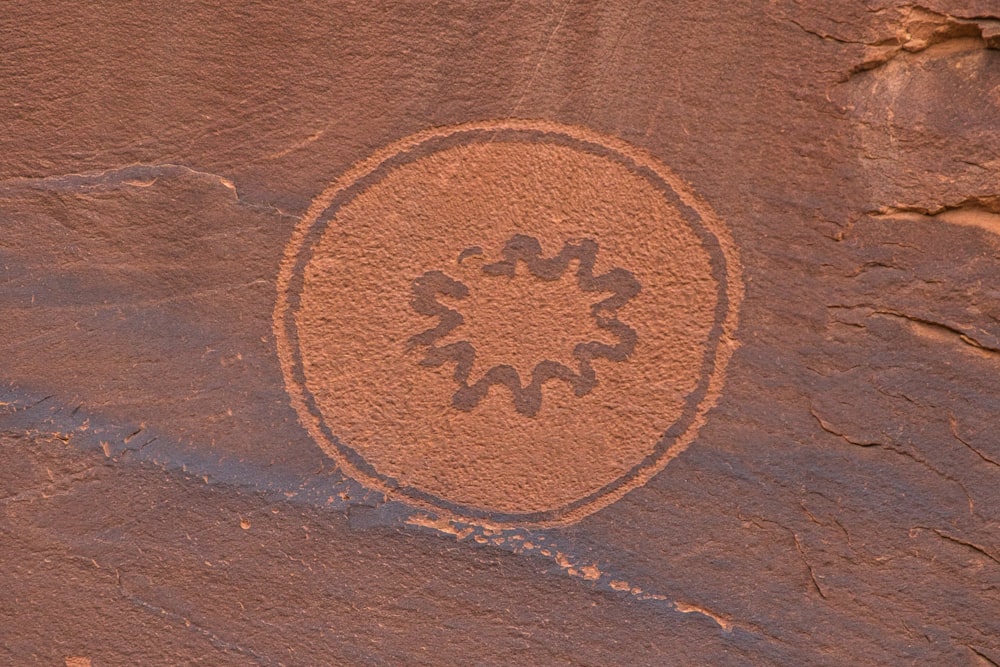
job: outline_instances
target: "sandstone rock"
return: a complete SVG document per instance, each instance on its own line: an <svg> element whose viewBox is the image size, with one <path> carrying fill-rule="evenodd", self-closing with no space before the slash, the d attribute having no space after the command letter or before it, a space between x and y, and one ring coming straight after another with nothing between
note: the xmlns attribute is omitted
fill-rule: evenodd
<svg viewBox="0 0 1000 667"><path fill-rule="evenodd" d="M1000 365L1000 157L1000 7L994 3L780 2L766 3L511 3L210 5L10 4L0 16L0 496L0 662L13 665L266 664L1000 665Z"/></svg>

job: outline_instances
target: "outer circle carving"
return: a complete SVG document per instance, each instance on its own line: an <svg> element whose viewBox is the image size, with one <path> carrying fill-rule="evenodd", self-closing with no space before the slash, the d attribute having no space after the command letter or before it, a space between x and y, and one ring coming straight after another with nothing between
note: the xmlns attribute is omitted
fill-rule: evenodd
<svg viewBox="0 0 1000 667"><path fill-rule="evenodd" d="M641 486L691 444L719 396L732 350L742 292L741 265L727 229L700 197L658 160L614 137L544 121L501 120L431 129L391 144L350 169L316 198L289 240L279 274L274 327L286 388L300 419L315 441L347 474L368 487L450 519L493 526L548 525L576 521Z"/></svg>

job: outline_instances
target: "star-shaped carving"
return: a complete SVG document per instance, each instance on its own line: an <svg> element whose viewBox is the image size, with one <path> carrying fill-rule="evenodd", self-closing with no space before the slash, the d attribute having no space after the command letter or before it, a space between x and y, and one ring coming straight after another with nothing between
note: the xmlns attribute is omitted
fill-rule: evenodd
<svg viewBox="0 0 1000 667"><path fill-rule="evenodd" d="M544 259L539 241L527 235L515 235L503 246L501 261L484 265L482 271L489 276L514 278L518 260L524 262L531 274L541 280L552 281L562 278L572 260L577 260L576 280L580 291L590 293L608 292L612 295L590 306L590 314L597 326L613 335L618 342L612 345L597 340L581 341L575 345L572 355L576 363L575 369L549 358L534 365L529 384L523 385L516 369L507 363L490 367L476 382L468 383L478 352L469 340L438 344L466 321L460 312L439 302L438 295L460 300L468 297L469 289L465 284L439 271L428 271L412 282L412 306L418 313L439 318L437 325L410 338L410 345L428 347L420 364L431 367L438 367L447 363L455 363L454 379L459 387L451 398L453 406L466 412L474 409L493 385L503 385L511 391L516 411L527 416L535 416L542 405L542 384L553 379L567 382L577 397L588 394L598 382L591 360L601 358L613 361L623 361L633 352L636 342L636 331L617 318L617 311L639 292L642 286L629 271L617 267L596 277L593 273L599 245L590 239L564 243L562 250L554 256ZM471 253L467 251L460 256L460 260Z"/></svg>

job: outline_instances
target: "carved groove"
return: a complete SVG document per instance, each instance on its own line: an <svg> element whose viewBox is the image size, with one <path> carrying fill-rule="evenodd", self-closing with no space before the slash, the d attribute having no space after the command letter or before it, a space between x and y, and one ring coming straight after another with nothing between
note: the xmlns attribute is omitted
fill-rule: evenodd
<svg viewBox="0 0 1000 667"><path fill-rule="evenodd" d="M483 272L490 276L514 278L517 261L523 261L533 276L546 281L554 281L562 277L572 260L578 260L577 283L583 292L610 292L611 296L591 306L591 313L598 327L611 333L620 341L613 346L594 340L578 343L572 353L577 362L576 370L556 361L544 360L534 366L529 384L523 386L516 368L506 364L493 366L476 382L470 385L468 380L476 359L476 349L469 341L460 341L438 347L438 342L464 323L461 313L438 302L437 294L460 300L468 296L468 287L440 271L428 271L412 282L412 307L420 314L438 317L438 324L410 338L410 346L426 346L428 350L420 363L431 368L455 362L454 378L459 387L452 397L453 406L466 412L474 409L494 385L503 385L511 391L516 411L530 417L536 415L542 403L542 386L547 380L555 379L567 382L577 397L587 395L598 382L591 361L597 357L617 362L625 360L634 350L637 338L635 330L618 320L616 311L640 292L641 286L631 272L617 267L599 276L593 275L599 244L589 239L566 243L557 255L544 259L538 239L525 235L514 235L502 249L503 260L483 266Z"/></svg>

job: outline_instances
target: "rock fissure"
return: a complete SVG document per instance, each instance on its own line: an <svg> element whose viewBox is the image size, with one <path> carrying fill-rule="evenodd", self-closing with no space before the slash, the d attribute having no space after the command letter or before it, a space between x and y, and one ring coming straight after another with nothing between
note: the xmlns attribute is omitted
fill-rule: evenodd
<svg viewBox="0 0 1000 667"><path fill-rule="evenodd" d="M966 447L985 462L994 466L1000 467L1000 461L988 456L981 452L981 451L959 435L957 421L953 414L949 414L949 419L951 431L954 438L960 443Z"/></svg>
<svg viewBox="0 0 1000 667"><path fill-rule="evenodd" d="M89 189L128 187L152 187L161 177L174 178L181 176L188 176L205 179L224 188L230 193L237 204L253 209L266 211L282 217L297 220L298 217L269 204L249 201L239 195L236 182L219 174L199 170L185 165L170 163L150 164L137 163L95 172L70 173L40 177L14 177L0 181L0 195L8 195L25 190L47 190L71 192L85 191Z"/></svg>
<svg viewBox="0 0 1000 667"><path fill-rule="evenodd" d="M950 534L940 529L923 526L914 526L914 528L921 530L927 530L933 533L942 539L965 547L987 558L1000 566L1000 558L992 554L985 548L972 542L963 539Z"/></svg>
<svg viewBox="0 0 1000 667"><path fill-rule="evenodd" d="M268 657L250 648L225 640L209 629L201 626L182 614L148 601L141 596L130 591L122 580L120 568L115 568L116 581L119 593L123 598L137 607L173 622L181 624L188 629L205 637L213 646L238 653L248 658L252 658L258 665L271 666L279 663Z"/></svg>
<svg viewBox="0 0 1000 667"><path fill-rule="evenodd" d="M814 28L799 20L788 16L782 18L807 33L820 39L846 45L865 47L864 59L852 67L840 79L841 84L858 74L876 69L899 57L936 51L942 54L981 49L1000 49L1000 17L988 15L968 16L964 17L940 13L919 5L909 5L896 8L899 16L894 25L884 26L894 33L872 40L851 38Z"/></svg>

